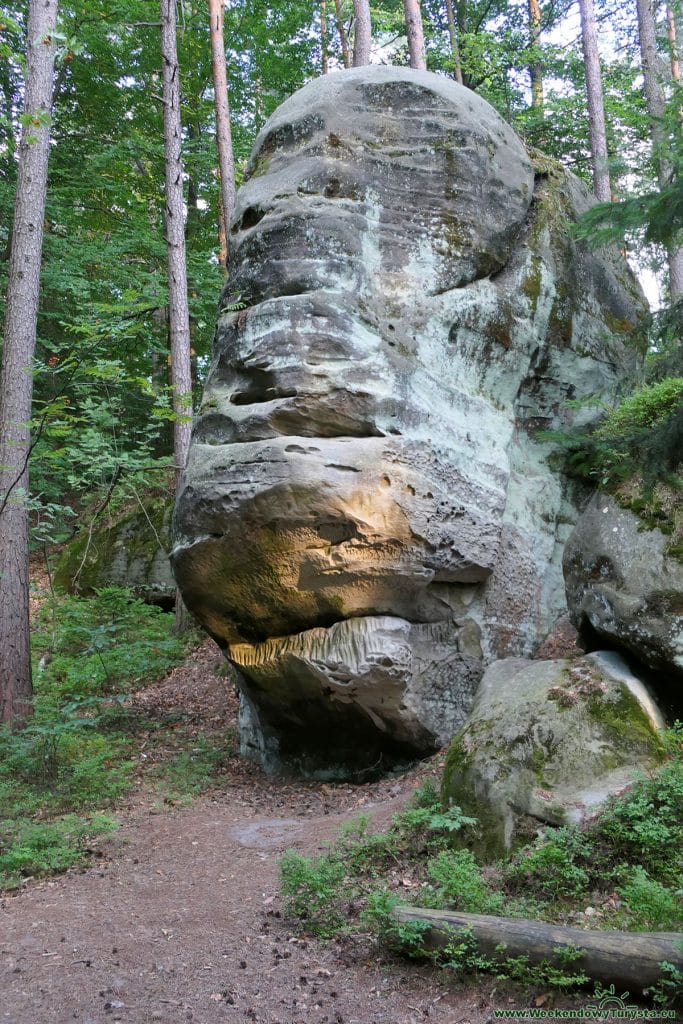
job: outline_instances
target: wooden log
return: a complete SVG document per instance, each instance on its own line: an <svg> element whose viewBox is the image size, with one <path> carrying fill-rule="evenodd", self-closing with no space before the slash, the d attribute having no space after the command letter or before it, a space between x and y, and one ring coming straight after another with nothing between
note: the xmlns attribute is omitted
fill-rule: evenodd
<svg viewBox="0 0 683 1024"><path fill-rule="evenodd" d="M582 951L582 956L571 963L570 971L588 975L591 979L614 985L631 993L640 992L658 982L662 976L660 963L665 960L683 971L683 933L631 933L616 931L590 931L529 920L401 906L391 912L398 923L423 922L429 926L424 935L425 947L433 950L444 949L455 935L470 932L479 953L501 963L507 957L527 956L530 964L535 965L545 960L559 967L562 963L556 952L565 947L572 946ZM502 953L499 947L504 944Z"/></svg>

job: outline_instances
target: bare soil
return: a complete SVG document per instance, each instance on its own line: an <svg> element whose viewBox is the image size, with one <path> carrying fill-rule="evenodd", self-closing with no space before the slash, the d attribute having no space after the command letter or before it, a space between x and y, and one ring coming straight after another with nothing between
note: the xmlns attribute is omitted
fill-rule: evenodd
<svg viewBox="0 0 683 1024"><path fill-rule="evenodd" d="M438 759L403 776L366 785L330 785L270 778L235 756L227 762L218 788L183 807L163 802L142 765L161 756L158 744L142 742L139 752L141 764L137 789L127 804L116 811L121 828L95 851L90 866L47 881L34 881L0 901L0 1024L107 1024L111 1021L211 1024L241 1021L268 1024L397 1024L439 1020L440 1024L480 1024L493 1020L493 1008L528 1005L534 994L516 995L496 987L495 979L470 979L464 986L445 972L384 957L368 940L347 938L327 944L295 933L282 916L278 887L278 856L288 847L313 855L334 837L341 823L363 812L381 826L405 803L417 785L439 773ZM197 731L233 729L236 703L229 680L217 672L219 651L208 641L161 685L137 696L147 712L165 713L181 703ZM549 1006L549 994L535 994L541 1005Z"/></svg>

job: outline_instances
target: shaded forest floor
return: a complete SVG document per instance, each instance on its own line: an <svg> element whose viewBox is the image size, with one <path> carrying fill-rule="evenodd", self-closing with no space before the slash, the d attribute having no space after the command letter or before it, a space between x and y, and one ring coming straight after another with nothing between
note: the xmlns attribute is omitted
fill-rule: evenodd
<svg viewBox="0 0 683 1024"><path fill-rule="evenodd" d="M134 694L133 705L150 721L164 724L135 737L135 785L113 810L120 828L106 838L93 841L88 864L47 879L31 880L0 898L0 1024L105 1024L110 1021L212 1024L242 1021L267 1024L412 1024L429 1020L447 1024L481 1024L494 1020L494 1010L528 1007L582 1007L591 1002L590 993L571 995L518 988L489 976L458 978L451 972L394 958L362 935L344 936L326 943L296 931L282 914L278 872L279 855L290 847L310 857L320 852L346 822L367 813L376 829L384 827L406 805L417 786L440 778L441 755L403 775L364 785L325 784L268 777L235 754L237 700L217 647L206 640L160 683ZM188 785L188 766L212 739L222 752L213 762L209 789L204 775ZM178 764L178 787L169 767Z"/></svg>

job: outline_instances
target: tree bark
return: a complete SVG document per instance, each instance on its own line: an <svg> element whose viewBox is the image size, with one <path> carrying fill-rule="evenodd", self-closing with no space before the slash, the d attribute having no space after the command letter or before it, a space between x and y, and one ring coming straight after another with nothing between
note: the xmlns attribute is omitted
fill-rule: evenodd
<svg viewBox="0 0 683 1024"><path fill-rule="evenodd" d="M346 29L344 24L341 6L341 0L334 0L335 4L335 12L337 27L339 33L344 67L348 69L352 66L351 54Z"/></svg>
<svg viewBox="0 0 683 1024"><path fill-rule="evenodd" d="M224 257L224 265L226 269L229 258L229 226L235 204L236 195L234 161L231 131L224 35L224 0L209 0L210 34L211 42L216 124L216 140L220 172L222 216L225 227L225 240L221 247L221 253Z"/></svg>
<svg viewBox="0 0 683 1024"><path fill-rule="evenodd" d="M426 54L421 11L420 0L404 0L406 26L410 67L419 70L426 70Z"/></svg>
<svg viewBox="0 0 683 1024"><path fill-rule="evenodd" d="M327 74L329 69L327 38L327 19L326 0L320 0L320 22L321 44L321 71L323 75Z"/></svg>
<svg viewBox="0 0 683 1024"><path fill-rule="evenodd" d="M371 20L370 9L368 0L354 0L354 12L355 16L353 62L353 67L364 66L370 64L371 36Z"/></svg>
<svg viewBox="0 0 683 1024"><path fill-rule="evenodd" d="M535 52L530 62L529 69L531 83L532 107L536 109L542 110L544 105L542 64L538 54L538 48L540 44L541 30L541 10L539 0L528 0L530 39L531 47Z"/></svg>
<svg viewBox="0 0 683 1024"><path fill-rule="evenodd" d="M449 35L454 66L454 77L457 82L462 85L463 81L462 69L458 36L458 29L456 24L453 6L453 0L446 0L446 9Z"/></svg>
<svg viewBox="0 0 683 1024"><path fill-rule="evenodd" d="M636 0L637 8L644 92L648 111L650 116L653 151L660 189L666 187L671 177L672 167L670 156L670 146L663 120L665 115L666 103L662 71L664 66L659 57L657 49L656 26L653 0ZM683 248L672 245L668 250L669 282L670 298L675 301L683 295Z"/></svg>
<svg viewBox="0 0 683 1024"><path fill-rule="evenodd" d="M469 931L479 953L500 962L507 957L527 956L532 966L546 960L553 961L558 950L570 946L580 949L583 955L572 963L571 970L633 993L655 985L662 977L660 962L667 961L683 970L683 955L679 949L680 933L627 933L612 931L590 931L529 920L397 906L392 914L399 923L425 922L429 927L425 935L427 948L440 950L452 942L454 933ZM505 950L498 949L501 944L505 945Z"/></svg>
<svg viewBox="0 0 683 1024"><path fill-rule="evenodd" d="M608 166L608 157L601 72L594 7L593 0L579 0L586 81L587 101L594 187L595 194L600 201L607 202L611 200L611 187Z"/></svg>
<svg viewBox="0 0 683 1024"><path fill-rule="evenodd" d="M667 3L667 34L669 41L672 78L677 82L680 82L681 78L680 58L678 46L676 19L673 8Z"/></svg>
<svg viewBox="0 0 683 1024"><path fill-rule="evenodd" d="M50 115L54 70L58 0L31 0L28 15L24 123L19 149L19 161L9 271L0 390L0 600L0 721L20 726L31 712L32 685L30 656L28 567L29 547L27 498L29 485L28 468L33 383L31 366L35 349L48 162L50 146Z"/></svg>

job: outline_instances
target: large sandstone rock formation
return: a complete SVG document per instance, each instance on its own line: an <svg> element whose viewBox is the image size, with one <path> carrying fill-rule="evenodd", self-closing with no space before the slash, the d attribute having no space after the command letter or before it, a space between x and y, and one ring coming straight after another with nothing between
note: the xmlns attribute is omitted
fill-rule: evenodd
<svg viewBox="0 0 683 1024"><path fill-rule="evenodd" d="M670 539L657 529L647 529L636 514L619 506L613 498L603 493L597 493L584 511L566 546L564 564L568 604L573 622L593 644L606 642L634 654L644 664L662 673L660 686L665 697L667 675L670 683L683 678L683 565L680 559L669 553Z"/></svg>
<svg viewBox="0 0 683 1024"><path fill-rule="evenodd" d="M330 75L308 85L278 109L258 137L238 200L231 236L231 271L223 296L212 365L193 439L186 484L176 508L173 568L187 606L241 669L244 744L273 767L284 761L308 768L381 765L436 748L462 723L485 664L497 657L529 654L565 609L560 553L576 518L575 496L546 462L549 447L534 440L535 431L567 422L566 399L608 391L636 360L627 344L644 310L639 291L619 254L596 255L572 242L566 224L591 204L584 186L551 163L535 169L521 142L489 105L470 91L436 75L395 68L362 68Z"/></svg>
<svg viewBox="0 0 683 1024"><path fill-rule="evenodd" d="M574 660L530 661L522 659L505 659L491 665L485 673L465 726L453 739L444 774L443 787L444 802L457 805L479 819L477 842L484 857L494 859L515 844L528 838L539 822L558 825L581 821L609 796L620 792L633 782L637 775L654 767L665 755L660 735L665 721L642 682L633 675L621 657L613 652L599 652Z"/></svg>

